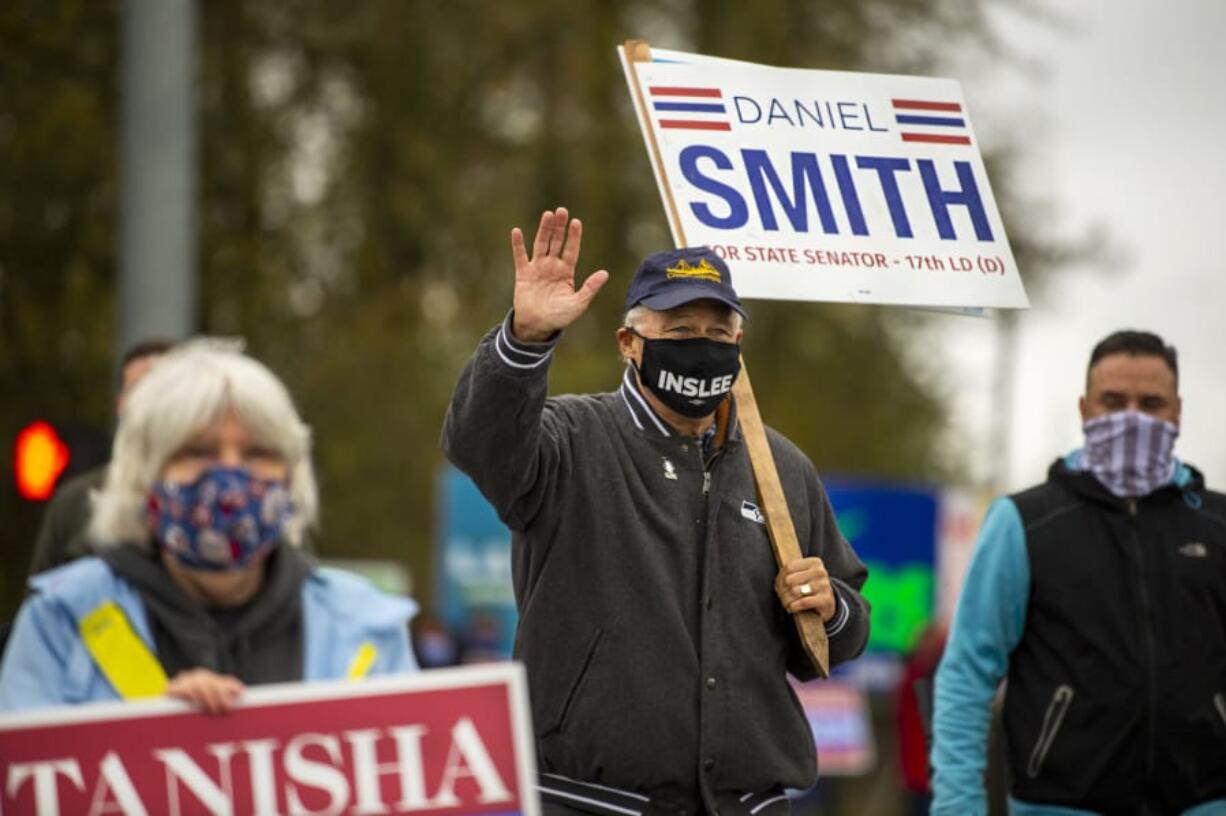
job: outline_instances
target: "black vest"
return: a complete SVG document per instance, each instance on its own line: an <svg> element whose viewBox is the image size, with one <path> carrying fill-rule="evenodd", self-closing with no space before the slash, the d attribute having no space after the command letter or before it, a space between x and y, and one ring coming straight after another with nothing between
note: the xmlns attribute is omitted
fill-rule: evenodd
<svg viewBox="0 0 1226 816"><path fill-rule="evenodd" d="M1183 488L1168 486L1131 503L1113 496L1088 472L1072 472L1057 460L1046 483L1012 497L1023 519L1031 577L1024 635L1011 656L1005 707L1005 728L1017 799L1084 808L1107 814L1176 813L1199 802L1226 797L1226 495L1206 491L1199 473Z"/></svg>

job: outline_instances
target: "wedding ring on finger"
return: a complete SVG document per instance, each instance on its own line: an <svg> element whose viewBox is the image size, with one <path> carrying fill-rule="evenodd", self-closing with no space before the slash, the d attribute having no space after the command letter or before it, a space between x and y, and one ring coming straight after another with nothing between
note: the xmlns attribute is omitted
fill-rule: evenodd
<svg viewBox="0 0 1226 816"><path fill-rule="evenodd" d="M799 586L798 589L801 595L806 597L813 594L813 589L810 583L806 583Z"/></svg>

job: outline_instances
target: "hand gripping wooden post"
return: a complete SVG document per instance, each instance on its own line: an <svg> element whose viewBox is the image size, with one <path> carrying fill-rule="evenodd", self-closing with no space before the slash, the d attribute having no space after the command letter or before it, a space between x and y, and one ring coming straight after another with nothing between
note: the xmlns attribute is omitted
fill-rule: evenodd
<svg viewBox="0 0 1226 816"><path fill-rule="evenodd" d="M777 564L781 567L801 556L800 548L759 410L752 389L746 365L742 357L741 371L731 391L737 403L738 419L750 458L760 502ZM623 47L636 105L644 122L654 166L660 175L670 221L679 246L685 246L686 242L670 184L668 183L655 134L650 125L650 113L637 78L636 63L651 61L650 46L643 40L627 40ZM804 649L822 677L829 676L828 642L824 624L817 612L809 610L792 615Z"/></svg>

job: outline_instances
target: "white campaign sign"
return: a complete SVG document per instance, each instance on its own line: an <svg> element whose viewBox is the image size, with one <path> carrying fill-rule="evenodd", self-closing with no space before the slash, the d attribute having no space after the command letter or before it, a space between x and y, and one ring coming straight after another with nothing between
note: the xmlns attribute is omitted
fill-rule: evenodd
<svg viewBox="0 0 1226 816"><path fill-rule="evenodd" d="M983 307L1022 308L1029 306L980 155L959 83L948 79L780 68L654 49L652 62L623 63L677 245L709 245L729 262L738 292L747 298L855 302L973 310Z"/></svg>

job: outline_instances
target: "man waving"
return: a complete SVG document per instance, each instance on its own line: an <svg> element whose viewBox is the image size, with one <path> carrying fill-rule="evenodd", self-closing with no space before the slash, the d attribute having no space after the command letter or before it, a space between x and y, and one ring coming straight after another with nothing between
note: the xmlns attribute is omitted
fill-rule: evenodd
<svg viewBox="0 0 1226 816"><path fill-rule="evenodd" d="M530 255L518 228L511 235L516 278L512 313L485 337L459 377L441 440L447 456L477 484L513 532L513 574L520 619L514 655L527 666L545 813L775 814L789 811L783 788L806 788L814 782L816 759L810 728L786 680L787 671L804 680L815 676L789 615L813 609L826 621L832 666L857 656L868 638L868 605L858 592L868 573L839 532L814 465L792 444L773 431L767 432L804 557L777 570L729 391L739 370L743 310L723 261L705 247L662 252L646 258L630 282L617 349L627 364L617 391L547 398L548 367L562 331L580 317L609 278L602 269L574 286L583 227L561 208L543 214Z"/></svg>

